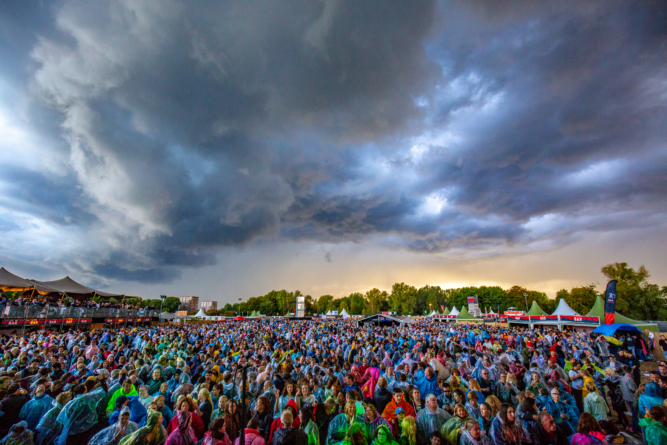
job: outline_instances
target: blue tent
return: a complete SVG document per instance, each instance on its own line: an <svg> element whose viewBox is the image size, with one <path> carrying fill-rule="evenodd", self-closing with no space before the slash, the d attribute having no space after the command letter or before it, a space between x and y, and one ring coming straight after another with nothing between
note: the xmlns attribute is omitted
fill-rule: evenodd
<svg viewBox="0 0 667 445"><path fill-rule="evenodd" d="M638 328L630 324L624 323L616 323L609 325L601 325L592 332L599 333L605 335L613 336L617 332L621 332L625 333L632 332L642 334L642 331Z"/></svg>

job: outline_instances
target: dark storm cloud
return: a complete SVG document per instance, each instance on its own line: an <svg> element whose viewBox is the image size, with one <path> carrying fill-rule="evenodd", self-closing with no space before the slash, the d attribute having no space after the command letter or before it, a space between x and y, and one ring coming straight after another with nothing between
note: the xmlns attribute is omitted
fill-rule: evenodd
<svg viewBox="0 0 667 445"><path fill-rule="evenodd" d="M91 251L76 247L65 252L58 261L76 264L92 277L154 282L178 279L180 268L212 265L221 247L247 245L259 239L312 240L319 242L360 242L383 237L388 244L424 253L452 250L488 251L545 241L560 245L587 231L619 230L640 216L643 224L658 224L665 209L667 159L665 149L667 20L661 5L608 2L604 4L473 2L396 1L186 2L179 1L128 3L66 0L28 26L33 13L7 11L1 19L24 31L26 44L12 44L2 74L26 94L26 126L53 139L51 150L59 155L67 171L5 177L12 185L5 209L30 213L56 226L79 226ZM52 138L55 112L61 140ZM0 225L16 229L16 222L5 218ZM29 72L27 83L18 81L21 69Z"/></svg>

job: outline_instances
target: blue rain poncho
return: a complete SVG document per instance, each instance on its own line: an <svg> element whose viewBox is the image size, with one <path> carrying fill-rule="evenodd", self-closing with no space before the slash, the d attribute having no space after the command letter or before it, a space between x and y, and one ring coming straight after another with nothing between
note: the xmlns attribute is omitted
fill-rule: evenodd
<svg viewBox="0 0 667 445"><path fill-rule="evenodd" d="M128 402L126 406L130 412L130 421L137 423L141 427L145 425L146 421L147 411L145 407L141 403L138 396L131 396L127 398ZM109 419L109 423L113 424L117 423L119 417L122 410L118 406L113 412Z"/></svg>
<svg viewBox="0 0 667 445"><path fill-rule="evenodd" d="M124 429L119 419L112 425L98 432L88 443L88 445L116 445L125 437L133 433L139 429L140 426L130 420ZM124 413L130 413L129 407L125 407L121 410L119 418Z"/></svg>
<svg viewBox="0 0 667 445"><path fill-rule="evenodd" d="M93 427L98 421L98 418L96 409L98 404L104 397L106 393L102 387L95 390L77 397L69 402L60 413L57 418L57 422L62 425L62 429L60 433L54 441L55 445L65 445L68 436L78 434L86 431Z"/></svg>
<svg viewBox="0 0 667 445"><path fill-rule="evenodd" d="M52 408L55 402L53 398L43 393L41 396L33 398L24 405L20 411L19 418L26 421L29 429L35 431L38 424L43 415Z"/></svg>
<svg viewBox="0 0 667 445"><path fill-rule="evenodd" d="M28 428L27 422L21 421L11 427L7 435L0 441L0 445L33 445L33 433ZM21 427L23 427L23 431L18 435L14 436L14 430Z"/></svg>
<svg viewBox="0 0 667 445"><path fill-rule="evenodd" d="M37 433L37 440L36 445L51 445L53 442L55 437L59 432L62 425L59 424L55 421L64 407L55 401L53 406L41 419L36 427Z"/></svg>

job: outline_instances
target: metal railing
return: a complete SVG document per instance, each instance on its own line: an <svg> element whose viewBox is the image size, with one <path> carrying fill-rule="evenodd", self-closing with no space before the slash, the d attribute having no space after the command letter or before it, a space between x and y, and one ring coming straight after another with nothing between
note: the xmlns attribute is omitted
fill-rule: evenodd
<svg viewBox="0 0 667 445"><path fill-rule="evenodd" d="M46 319L73 318L126 318L155 317L159 317L159 310L151 309L132 309L110 308L93 308L71 307L61 307L48 305L43 307L37 306L10 306L0 307L0 318Z"/></svg>

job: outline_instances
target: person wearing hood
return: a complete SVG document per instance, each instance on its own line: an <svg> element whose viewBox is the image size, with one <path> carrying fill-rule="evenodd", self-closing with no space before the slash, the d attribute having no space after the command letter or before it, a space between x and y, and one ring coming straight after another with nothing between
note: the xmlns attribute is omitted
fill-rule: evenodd
<svg viewBox="0 0 667 445"><path fill-rule="evenodd" d="M140 428L130 435L122 439L119 445L163 445L166 439L166 432L162 424L162 415L158 411L150 410L147 417L146 426Z"/></svg>
<svg viewBox="0 0 667 445"><path fill-rule="evenodd" d="M404 396L403 391L399 388L394 388L392 400L388 403L382 413L382 417L390 423L396 419L396 415L395 413L397 408L402 408L404 411L406 416L415 416L415 412L411 404L404 400Z"/></svg>
<svg viewBox="0 0 667 445"><path fill-rule="evenodd" d="M644 394L640 395L638 399L638 403L639 415L641 417L648 415L650 409L654 406L663 404L664 399L658 395L658 388L655 383L651 382L646 385Z"/></svg>
<svg viewBox="0 0 667 445"><path fill-rule="evenodd" d="M90 440L89 445L116 445L125 437L133 433L139 429L139 425L137 423L130 421L130 409L126 406L121 410L116 422L112 425L100 431Z"/></svg>
<svg viewBox="0 0 667 445"><path fill-rule="evenodd" d="M593 415L598 421L603 420L607 420L610 412L609 408L605 399L598 393L595 385L591 380L585 383L585 388L588 393L584 399L584 411Z"/></svg>
<svg viewBox="0 0 667 445"><path fill-rule="evenodd" d="M417 435L420 443L426 443L434 431L440 431L442 427L452 416L444 410L438 407L437 397L432 392L426 396L426 407L418 412L416 419L417 429Z"/></svg>
<svg viewBox="0 0 667 445"><path fill-rule="evenodd" d="M291 423L293 428L299 428L300 424L300 420L298 416L298 410L294 399L290 399L285 406L284 412L288 410L292 413L292 421ZM274 419L271 425L269 433L269 440L267 443L271 442L275 433L280 429L284 427L281 418L283 413L276 419Z"/></svg>
<svg viewBox="0 0 667 445"><path fill-rule="evenodd" d="M180 414L185 413L191 413L191 418L187 419L189 425L193 430L197 438L203 437L205 429L202 419L198 416L193 407L195 403L189 398L182 396L177 402L177 411L169 424L167 430L167 434L170 434L181 426L181 423L187 416Z"/></svg>
<svg viewBox="0 0 667 445"><path fill-rule="evenodd" d="M28 427L26 421L21 421L11 426L11 427L7 435L0 441L0 445L33 445L33 434Z"/></svg>
<svg viewBox="0 0 667 445"><path fill-rule="evenodd" d="M477 420L471 419L465 422L465 429L462 431L460 439L460 445L492 445L491 439L487 435L483 433Z"/></svg>
<svg viewBox="0 0 667 445"><path fill-rule="evenodd" d="M647 445L662 445L667 443L667 408L661 405L656 405L649 410L649 416L640 420L639 424L642 428Z"/></svg>
<svg viewBox="0 0 667 445"><path fill-rule="evenodd" d="M19 416L20 420L25 420L30 430L35 431L38 424L43 415L53 407L54 399L46 394L45 393L45 388L43 385L39 385L35 390L33 398L22 406Z"/></svg>
<svg viewBox="0 0 667 445"><path fill-rule="evenodd" d="M293 416L291 410L286 410L281 413L280 419L282 424L282 428L278 429L273 436L270 442L270 445L308 445L308 437L305 432L293 426Z"/></svg>
<svg viewBox="0 0 667 445"><path fill-rule="evenodd" d="M174 420L178 421L178 426L169 435L165 445L195 445L197 441L194 430L192 427L192 418L194 413L188 411L180 410Z"/></svg>
<svg viewBox="0 0 667 445"><path fill-rule="evenodd" d="M466 422L470 420L474 420L469 414L465 407L461 404L459 404L454 407L454 416L445 422L441 428L440 434L451 444L456 445L458 442L458 438L461 431L465 429Z"/></svg>
<svg viewBox="0 0 667 445"><path fill-rule="evenodd" d="M57 445L63 445L77 443L87 443L88 439L92 436L92 429L98 423L97 406L106 393L104 387L100 387L92 391L88 392L85 385L79 385L74 388L74 399L67 403L57 417L56 422L63 426L60 433L53 442Z"/></svg>
<svg viewBox="0 0 667 445"><path fill-rule="evenodd" d="M364 421L364 427L365 437L370 441L372 438L376 429L381 425L384 425L391 429L391 426L383 417L379 415L376 409L372 404L368 404L365 408Z"/></svg>
<svg viewBox="0 0 667 445"><path fill-rule="evenodd" d="M63 408L71 399L71 393L65 392L58 395L55 400L51 409L44 414L37 425L36 429L37 433L37 440L36 445L49 445L53 444L53 440L60 431L61 425L56 422L56 420Z"/></svg>

